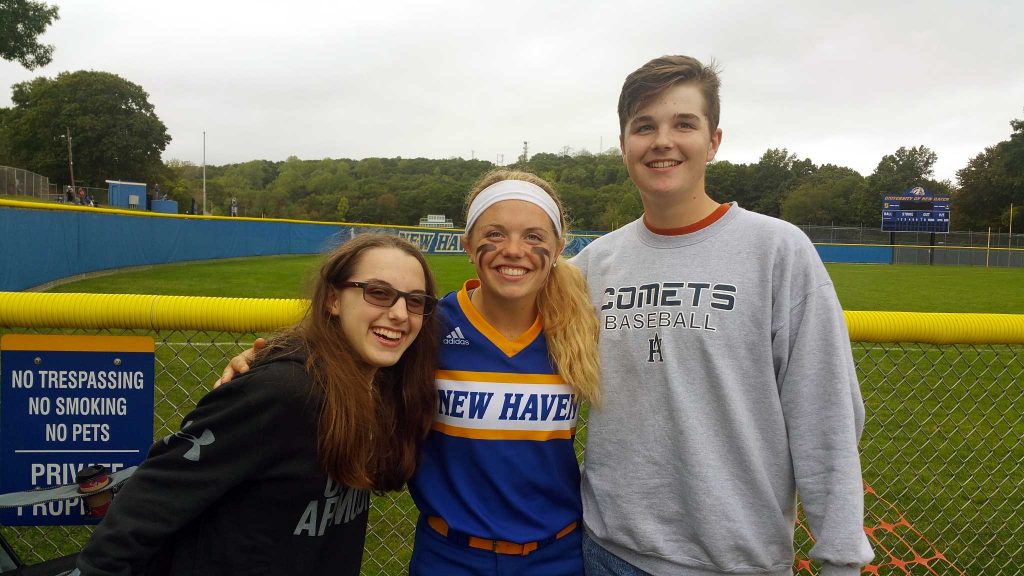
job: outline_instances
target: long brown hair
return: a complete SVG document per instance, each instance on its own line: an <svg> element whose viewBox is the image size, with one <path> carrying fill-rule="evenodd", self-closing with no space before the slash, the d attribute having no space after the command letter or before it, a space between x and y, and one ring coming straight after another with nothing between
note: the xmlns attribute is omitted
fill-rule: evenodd
<svg viewBox="0 0 1024 576"><path fill-rule="evenodd" d="M591 303L586 282L580 271L559 254L547 280L537 297L537 308L542 320L550 357L558 372L577 395L595 405L600 405L600 368L598 352L598 342L599 326L596 314ZM543 179L529 172L496 168L484 175L467 197L466 212L476 196L487 187L504 180L521 180L537 185L548 193L558 206L561 217L563 234L569 228L569 220L561 200L551 185ZM467 237L472 230L466 230Z"/></svg>
<svg viewBox="0 0 1024 576"><path fill-rule="evenodd" d="M364 252L377 248L394 248L415 257L423 269L428 294L436 297L435 283L427 262L418 248L397 236L367 233L348 240L326 255L312 287L311 306L301 321L275 339L259 355L259 359L300 345L307 353L306 369L322 392L323 400L319 417L317 451L321 466L336 481L353 487L380 491L400 489L416 469L420 446L430 428L436 396L434 381L438 342L436 316L424 315L420 332L395 365L377 369L371 386L367 384L365 366L341 331L339 318L330 314L330 298L336 285L350 279Z"/></svg>

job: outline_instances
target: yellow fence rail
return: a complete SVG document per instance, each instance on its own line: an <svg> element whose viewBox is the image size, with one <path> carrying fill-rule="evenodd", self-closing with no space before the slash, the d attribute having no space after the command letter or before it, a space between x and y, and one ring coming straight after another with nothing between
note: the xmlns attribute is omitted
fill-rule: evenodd
<svg viewBox="0 0 1024 576"><path fill-rule="evenodd" d="M198 330L228 332L255 332L275 330L297 322L308 307L308 299L268 299L122 294L0 292L0 326L42 328L84 328L170 330ZM880 343L907 342L938 344L1024 344L1024 315L890 312L886 311L844 311L851 341Z"/></svg>
<svg viewBox="0 0 1024 576"><path fill-rule="evenodd" d="M185 330L198 330L228 332L252 332L273 330L293 324L300 319L308 307L308 300L200 297L192 296L97 294L87 293L58 293L0 292L0 326L40 328Z"/></svg>
<svg viewBox="0 0 1024 576"><path fill-rule="evenodd" d="M903 313L847 311L846 319L867 410L862 446L866 509L865 528L875 548L876 558L865 574L957 574L1024 575L1024 315ZM156 342L156 392L154 424L156 438L173 432L215 380L228 357L249 346L254 338L296 322L309 306L306 300L284 300L163 296L0 292L0 333L152 335ZM404 574L417 512L406 494L374 498L363 574ZM40 561L76 551L90 535L88 527L4 527L2 532L25 561ZM817 573L806 557L811 538L801 523L796 532L798 552L793 571L800 575ZM585 415L578 429L586 430Z"/></svg>

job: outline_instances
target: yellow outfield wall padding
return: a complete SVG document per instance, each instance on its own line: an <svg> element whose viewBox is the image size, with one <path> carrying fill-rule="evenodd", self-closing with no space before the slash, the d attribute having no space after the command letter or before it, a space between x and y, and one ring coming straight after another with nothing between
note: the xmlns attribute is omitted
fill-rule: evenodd
<svg viewBox="0 0 1024 576"><path fill-rule="evenodd" d="M876 311L845 311L845 315L851 342L914 342L936 344L1024 344L1024 315L996 314L886 312Z"/></svg>
<svg viewBox="0 0 1024 576"><path fill-rule="evenodd" d="M49 328L184 330L202 330L245 333L271 331L293 324L300 319L308 307L308 301L300 299L260 299L183 296L8 292L0 292L0 327Z"/></svg>
<svg viewBox="0 0 1024 576"><path fill-rule="evenodd" d="M97 213L114 214L137 217L168 218L195 220L226 221L234 222L247 221L265 223L293 223L318 225L335 227L340 225L345 226L375 228L379 227L404 229L454 231L450 229L403 225L335 222L273 218L217 216L160 213L146 210L113 208L105 207L92 207L69 204L47 203L0 199L0 207L6 207L20 209Z"/></svg>
<svg viewBox="0 0 1024 576"><path fill-rule="evenodd" d="M246 333L272 331L298 322L308 307L308 301L300 299L262 299L183 296L58 293L0 292L0 327L42 328L189 330L199 330ZM852 342L913 342L937 344L1024 344L1024 315L846 311L845 317Z"/></svg>

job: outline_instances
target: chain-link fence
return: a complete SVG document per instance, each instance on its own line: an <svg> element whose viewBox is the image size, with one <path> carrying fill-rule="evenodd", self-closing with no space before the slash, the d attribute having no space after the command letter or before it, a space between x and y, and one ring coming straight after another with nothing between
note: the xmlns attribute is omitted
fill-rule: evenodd
<svg viewBox="0 0 1024 576"><path fill-rule="evenodd" d="M867 411L866 426L861 444L866 486L866 529L877 555L865 574L961 574L1024 575L1024 363L1024 316L901 314L901 319L913 329L929 321L952 328L920 340L976 342L971 344L891 343L907 335L894 330L888 313L848 313L854 352ZM133 322L117 319L117 329L104 329L80 313L78 322L89 329L58 329L51 320L25 321L17 312L27 306L21 301L7 302L0 298L0 327L0 332L124 335L152 335L156 341L156 392L154 430L158 438L176 431L181 420L216 379L227 358L250 345L256 333L270 328L248 326L237 333L195 329L217 315L188 304L184 297L162 297L177 300L182 329L141 330L122 327ZM391 575L406 573L417 511L404 492L374 499L362 573ZM36 562L77 551L91 533L87 527L4 527L3 533L26 562ZM796 574L815 574L805 555L812 542L802 523L797 530ZM70 295L33 294L51 318L71 316L45 298ZM239 299L223 300L224 317L243 318L254 308L239 309ZM165 322L156 303L146 313L153 323ZM128 308L108 299L106 306L125 316ZM578 438L586 438L586 411L582 412ZM964 332L959 323L977 321L977 330ZM870 329L870 337L855 327L864 324ZM70 307L83 307L81 298Z"/></svg>
<svg viewBox="0 0 1024 576"><path fill-rule="evenodd" d="M1024 230L996 229L985 231L960 231L941 234L934 234L923 232L884 232L875 228L802 225L800 227L815 244L822 244L882 246L893 246L893 264L917 264L982 266L999 267L1024 267Z"/></svg>
<svg viewBox="0 0 1024 576"><path fill-rule="evenodd" d="M58 192L55 199L58 203L99 207L108 205L108 189L99 187L83 186L72 187L66 184L62 190Z"/></svg>
<svg viewBox="0 0 1024 576"><path fill-rule="evenodd" d="M50 182L49 178L23 169L0 166L0 195L27 196L58 203L94 206L105 206L108 202L108 188L80 185L73 187L69 185L60 186Z"/></svg>
<svg viewBox="0 0 1024 576"><path fill-rule="evenodd" d="M56 200L56 191L47 177L22 169L4 166L0 166L0 194L30 196L43 199Z"/></svg>

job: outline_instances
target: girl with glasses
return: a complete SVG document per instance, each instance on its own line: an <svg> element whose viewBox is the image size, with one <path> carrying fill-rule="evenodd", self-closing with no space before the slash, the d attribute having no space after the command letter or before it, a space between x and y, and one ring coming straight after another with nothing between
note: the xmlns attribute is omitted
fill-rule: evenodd
<svg viewBox="0 0 1024 576"><path fill-rule="evenodd" d="M176 433L156 442L142 465L116 497L109 512L78 557L80 574L242 574L359 574L367 524L371 491L400 490L414 471L423 439L429 429L436 396L433 383L437 354L434 281L419 249L396 236L366 234L344 243L327 256L314 285L311 306L301 322L277 336L256 355L251 371L205 396Z"/></svg>

